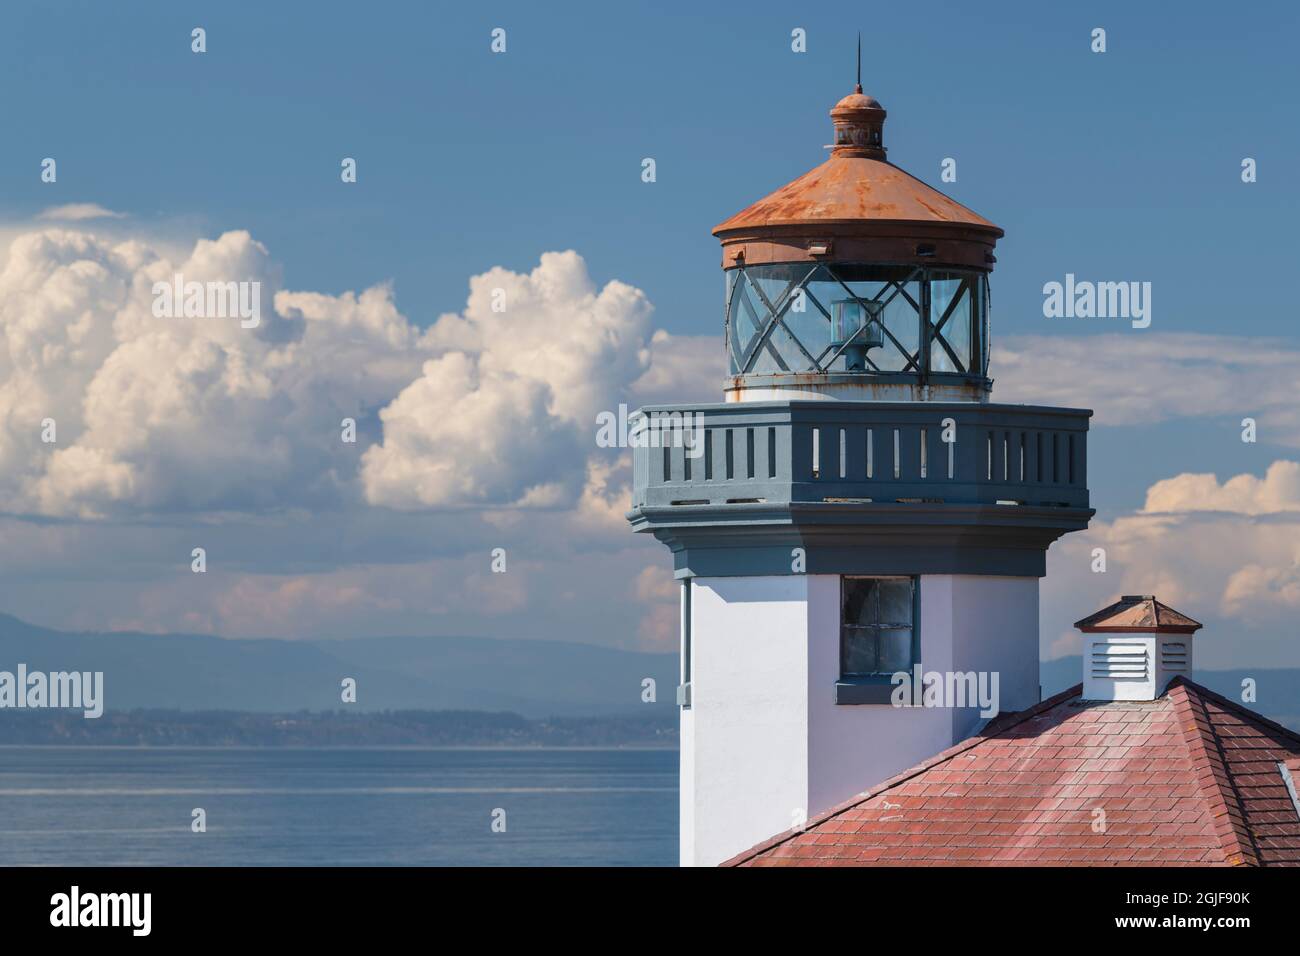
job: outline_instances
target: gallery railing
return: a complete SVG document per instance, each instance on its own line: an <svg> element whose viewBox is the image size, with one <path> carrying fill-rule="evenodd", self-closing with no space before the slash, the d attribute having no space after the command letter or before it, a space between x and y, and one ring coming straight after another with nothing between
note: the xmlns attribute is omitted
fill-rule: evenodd
<svg viewBox="0 0 1300 956"><path fill-rule="evenodd" d="M968 403L909 404L797 401L645 407L633 417L634 509L711 504L834 502L919 502L1087 508L1086 441L1090 412L1074 409Z"/></svg>

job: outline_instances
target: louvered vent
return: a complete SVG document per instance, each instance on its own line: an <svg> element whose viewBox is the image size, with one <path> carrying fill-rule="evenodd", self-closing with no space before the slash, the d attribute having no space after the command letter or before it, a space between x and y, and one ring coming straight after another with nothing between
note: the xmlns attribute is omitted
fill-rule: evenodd
<svg viewBox="0 0 1300 956"><path fill-rule="evenodd" d="M1167 671L1188 672L1188 646L1186 642L1167 641L1161 644L1160 653L1160 659L1161 667Z"/></svg>
<svg viewBox="0 0 1300 956"><path fill-rule="evenodd" d="M1145 645L1137 642L1117 642L1108 643L1096 643L1092 645L1089 664L1092 679L1101 679L1143 682L1149 679L1149 661Z"/></svg>

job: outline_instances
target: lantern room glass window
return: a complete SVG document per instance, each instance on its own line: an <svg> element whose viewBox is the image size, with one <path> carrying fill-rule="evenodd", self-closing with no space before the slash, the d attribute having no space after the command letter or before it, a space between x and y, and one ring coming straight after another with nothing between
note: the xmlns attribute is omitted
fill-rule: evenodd
<svg viewBox="0 0 1300 956"><path fill-rule="evenodd" d="M843 372L875 375L948 376L982 380L986 374L985 343L987 339L987 276L981 272L874 264L780 263L737 267L726 272L726 331L731 375L749 375L815 372Z"/></svg>

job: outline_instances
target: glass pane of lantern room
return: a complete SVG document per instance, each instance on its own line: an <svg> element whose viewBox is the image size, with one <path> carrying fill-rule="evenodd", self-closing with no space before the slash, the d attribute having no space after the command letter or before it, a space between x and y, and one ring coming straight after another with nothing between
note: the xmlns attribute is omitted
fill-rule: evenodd
<svg viewBox="0 0 1300 956"><path fill-rule="evenodd" d="M729 307L727 319L730 374L739 374L745 344L749 341L752 330L752 326L742 308L738 290L744 283L741 271L734 269L725 271L725 296L724 301Z"/></svg>
<svg viewBox="0 0 1300 956"><path fill-rule="evenodd" d="M881 349L874 351L882 356L876 360L882 370L895 371L910 370L909 359L919 351L920 316L906 296L892 288L884 296L895 295L884 310L883 320L885 327L897 342L897 346L887 335ZM919 291L918 282L904 284L904 289L913 301L918 301Z"/></svg>
<svg viewBox="0 0 1300 956"><path fill-rule="evenodd" d="M835 301L847 298L847 293L823 265L806 285L806 309L804 313L791 316L792 328L813 356L824 362L828 361L832 352L831 345L831 318L835 313ZM841 355L828 370L843 371L845 367L845 360Z"/></svg>
<svg viewBox="0 0 1300 956"><path fill-rule="evenodd" d="M764 346L758 351L748 372L766 374L788 371L801 372L813 369L812 360L820 356L829 341L829 322L799 290L800 283L813 267L808 264L766 264L745 268L746 284L743 294L733 295L733 312L739 316L738 332L732 336L740 344L732 346L738 353L737 365L744 364L747 349L754 340L755 331L772 326ZM780 317L780 321L772 324L773 312Z"/></svg>
<svg viewBox="0 0 1300 956"><path fill-rule="evenodd" d="M972 369L972 292L976 287L976 278L936 274L931 278L931 321L937 327L950 306L953 311L937 332L948 344L968 371ZM931 370L937 372L957 373L962 371L953 362L947 352L937 340L931 344ZM953 304L954 296L958 300Z"/></svg>
<svg viewBox="0 0 1300 956"><path fill-rule="evenodd" d="M788 371L794 372L807 370L811 365L783 324L775 324L768 338L770 348L763 348L750 371L757 373L776 373ZM777 361L774 351L784 363L784 369Z"/></svg>
<svg viewBox="0 0 1300 956"><path fill-rule="evenodd" d="M868 264L837 263L833 266L821 268L815 277L816 281L809 284L809 290L829 313L834 314L835 304L851 298L859 299L866 303L887 303L881 316L884 326L901 341L915 343L917 336L917 314L905 298L899 297L893 282L903 282L911 272L911 268ZM872 371L900 371L907 367L907 360L889 340L888 336L882 336L884 345L868 347L865 368ZM844 371L848 363L843 355L831 366L836 371ZM918 295L914 287L911 292L914 298Z"/></svg>
<svg viewBox="0 0 1300 956"><path fill-rule="evenodd" d="M748 355L748 350L754 347L767 324L770 315L757 291L761 286L761 269L745 270L743 277L740 270L736 270L736 285L731 298L731 347L733 354L733 373L744 372L743 365ZM775 347L760 347L752 372L776 372L781 370L772 355Z"/></svg>
<svg viewBox="0 0 1300 956"><path fill-rule="evenodd" d="M797 287L814 266L800 263L765 267L780 276L781 293L787 292L786 307L782 313L782 321L787 332L786 338L793 335L807 352L807 356L792 342L788 342L782 353L792 371L807 371L814 368L810 359L823 359L830 342L830 322L818 308L806 289L801 292ZM818 301L829 310L828 302L819 296Z"/></svg>
<svg viewBox="0 0 1300 956"><path fill-rule="evenodd" d="M920 281L908 281L915 270L911 267L873 264L836 264L833 268L843 283L837 295L841 299L846 293L844 287L855 296L882 304L881 320L889 335L882 335L882 344L869 350L866 358L881 371L894 372L909 370L909 357L917 352L919 347L919 314L914 304L920 301Z"/></svg>

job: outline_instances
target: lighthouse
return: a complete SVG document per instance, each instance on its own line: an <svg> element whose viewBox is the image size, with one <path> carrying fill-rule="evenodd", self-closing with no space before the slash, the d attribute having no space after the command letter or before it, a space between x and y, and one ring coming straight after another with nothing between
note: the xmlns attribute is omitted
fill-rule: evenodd
<svg viewBox="0 0 1300 956"><path fill-rule="evenodd" d="M990 278L1002 229L895 166L886 159L885 108L859 86L830 110L834 136L825 162L716 226L725 278L724 326L728 371L719 403L648 406L635 414L648 438L634 447L631 526L668 546L680 590L680 859L683 865L713 865L780 833L970 736L992 712L1016 711L1039 703L1039 584L1049 544L1091 518L1086 478L1088 410L995 403L990 374Z"/></svg>

